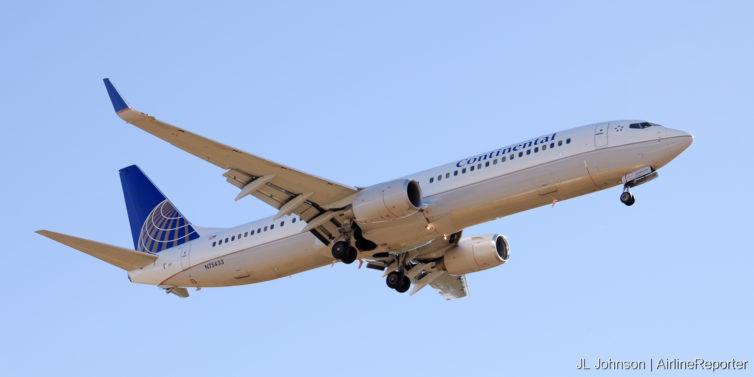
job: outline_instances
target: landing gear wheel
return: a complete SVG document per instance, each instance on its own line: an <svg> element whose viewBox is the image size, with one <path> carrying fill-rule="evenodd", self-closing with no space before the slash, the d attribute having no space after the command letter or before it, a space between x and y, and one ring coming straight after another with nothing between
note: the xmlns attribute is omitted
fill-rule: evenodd
<svg viewBox="0 0 754 377"><path fill-rule="evenodd" d="M348 252L349 244L343 241L337 241L333 246L331 251L334 258L341 260L348 255Z"/></svg>
<svg viewBox="0 0 754 377"><path fill-rule="evenodd" d="M386 282L387 286L393 289L397 289L403 284L403 280L406 276L402 273L397 271L394 271L387 275Z"/></svg>
<svg viewBox="0 0 754 377"><path fill-rule="evenodd" d="M635 202L635 197L628 191L624 191L620 196L620 201L626 205L629 206L633 205Z"/></svg>
<svg viewBox="0 0 754 377"><path fill-rule="evenodd" d="M401 279L400 285L396 288L395 288L397 292L401 293L405 293L410 288L411 284L411 280L407 277L404 275L402 281Z"/></svg>
<svg viewBox="0 0 754 377"><path fill-rule="evenodd" d="M357 256L357 252L356 248L352 246L348 246L347 249L345 256L341 259L342 262L346 264L350 264L354 262L356 260Z"/></svg>

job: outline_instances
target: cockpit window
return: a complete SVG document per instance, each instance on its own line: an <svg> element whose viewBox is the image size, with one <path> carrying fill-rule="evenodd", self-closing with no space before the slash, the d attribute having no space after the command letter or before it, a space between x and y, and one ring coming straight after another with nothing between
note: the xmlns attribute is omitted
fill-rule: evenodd
<svg viewBox="0 0 754 377"><path fill-rule="evenodd" d="M647 122L643 122L639 123L635 123L629 125L631 126L628 127L635 129L642 129L653 126L654 124Z"/></svg>

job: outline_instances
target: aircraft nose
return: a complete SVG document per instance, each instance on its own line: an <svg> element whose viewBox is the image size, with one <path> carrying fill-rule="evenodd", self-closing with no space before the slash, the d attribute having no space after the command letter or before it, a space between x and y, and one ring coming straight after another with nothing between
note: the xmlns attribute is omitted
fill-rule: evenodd
<svg viewBox="0 0 754 377"><path fill-rule="evenodd" d="M691 145L693 142L694 138L692 134L684 131L673 129L667 129L667 133L666 137L680 140L684 147L684 149Z"/></svg>
<svg viewBox="0 0 754 377"><path fill-rule="evenodd" d="M667 144L672 151L673 155L678 155L690 146L693 142L693 135L687 132L679 130L673 129L666 129L664 138Z"/></svg>

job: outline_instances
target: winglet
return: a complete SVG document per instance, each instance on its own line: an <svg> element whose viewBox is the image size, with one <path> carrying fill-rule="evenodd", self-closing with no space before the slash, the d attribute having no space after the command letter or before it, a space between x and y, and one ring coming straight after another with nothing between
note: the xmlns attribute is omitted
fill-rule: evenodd
<svg viewBox="0 0 754 377"><path fill-rule="evenodd" d="M107 90L109 96L113 106L116 113L118 113L129 108L129 107L121 96L110 81L110 79L108 78L103 79L103 80Z"/></svg>

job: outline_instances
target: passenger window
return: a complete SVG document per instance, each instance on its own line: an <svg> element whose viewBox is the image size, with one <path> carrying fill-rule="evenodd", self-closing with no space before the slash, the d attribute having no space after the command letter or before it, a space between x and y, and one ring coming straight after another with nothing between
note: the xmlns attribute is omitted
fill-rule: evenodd
<svg viewBox="0 0 754 377"><path fill-rule="evenodd" d="M539 149L539 147L535 147L534 149L534 153L538 153Z"/></svg>
<svg viewBox="0 0 754 377"><path fill-rule="evenodd" d="M215 240L212 244L212 247L215 247L216 246L216 242Z"/></svg>
<svg viewBox="0 0 754 377"><path fill-rule="evenodd" d="M440 181L442 179L442 175L438 175L437 180L438 181Z"/></svg>
<svg viewBox="0 0 754 377"><path fill-rule="evenodd" d="M429 183L433 183L434 181L434 177L431 177L429 181Z"/></svg>
<svg viewBox="0 0 754 377"><path fill-rule="evenodd" d="M231 241L234 241L235 240L235 236L232 236L231 239Z"/></svg>
<svg viewBox="0 0 754 377"><path fill-rule="evenodd" d="M547 149L547 145L546 144L542 146L542 151L546 150Z"/></svg>
<svg viewBox="0 0 754 377"><path fill-rule="evenodd" d="M490 164L488 160L485 164L485 167L489 167Z"/></svg>
<svg viewBox="0 0 754 377"><path fill-rule="evenodd" d="M261 228L258 228L257 231L257 233L261 233Z"/></svg>
<svg viewBox="0 0 754 377"><path fill-rule="evenodd" d="M511 154L509 159L512 160L513 160L515 156L513 155L515 154Z"/></svg>
<svg viewBox="0 0 754 377"><path fill-rule="evenodd" d="M550 148L554 148L555 144L554 142L550 144Z"/></svg>
<svg viewBox="0 0 754 377"><path fill-rule="evenodd" d="M470 171L474 171L475 170L475 166L472 165L470 168Z"/></svg>
<svg viewBox="0 0 754 377"><path fill-rule="evenodd" d="M238 234L238 239L242 238L241 237L241 233Z"/></svg>
<svg viewBox="0 0 754 377"><path fill-rule="evenodd" d="M228 243L229 242L229 238L225 238L225 243Z"/></svg>
<svg viewBox="0 0 754 377"><path fill-rule="evenodd" d="M295 217L292 219L292 223L295 223L296 222L296 218Z"/></svg>
<svg viewBox="0 0 754 377"><path fill-rule="evenodd" d="M250 236L251 234L253 236L255 233L254 229L253 231L252 229L250 232Z"/></svg>
<svg viewBox="0 0 754 377"><path fill-rule="evenodd" d="M448 179L450 177L450 173L448 173L450 172L446 173L445 178Z"/></svg>
<svg viewBox="0 0 754 377"><path fill-rule="evenodd" d="M493 165L497 164L498 160L496 159L493 160Z"/></svg>
<svg viewBox="0 0 754 377"><path fill-rule="evenodd" d="M284 226L284 221L281 221L280 225L281 227Z"/></svg>
<svg viewBox="0 0 754 377"><path fill-rule="evenodd" d="M462 170L462 174L465 174L466 172L466 168L463 168Z"/></svg>
<svg viewBox="0 0 754 377"><path fill-rule="evenodd" d="M526 154L529 155L531 154L531 149L527 149Z"/></svg>
<svg viewBox="0 0 754 377"><path fill-rule="evenodd" d="M482 164L480 162L477 166L477 169L481 169L482 168Z"/></svg>
<svg viewBox="0 0 754 377"><path fill-rule="evenodd" d="M274 229L274 224L273 224L271 225L270 226L270 230Z"/></svg>
<svg viewBox="0 0 754 377"><path fill-rule="evenodd" d="M244 238L248 237L248 232L245 232L244 234Z"/></svg>
<svg viewBox="0 0 754 377"><path fill-rule="evenodd" d="M506 161L506 156L502 156L501 159L501 163Z"/></svg>
<svg viewBox="0 0 754 377"><path fill-rule="evenodd" d="M562 146L563 142L564 141L560 140L558 142L558 146Z"/></svg>
<svg viewBox="0 0 754 377"><path fill-rule="evenodd" d="M519 152L518 157L522 157L523 155L523 151L521 152Z"/></svg>
<svg viewBox="0 0 754 377"><path fill-rule="evenodd" d="M220 246L223 242L222 238L220 241L219 239L219 244Z"/></svg>
<svg viewBox="0 0 754 377"><path fill-rule="evenodd" d="M569 137L567 140L566 138L566 144L570 144L571 140Z"/></svg>
<svg viewBox="0 0 754 377"><path fill-rule="evenodd" d="M454 172L454 176L457 176L458 175L458 171L456 169Z"/></svg>
<svg viewBox="0 0 754 377"><path fill-rule="evenodd" d="M264 229L265 233L268 229L268 226L265 226Z"/></svg>

